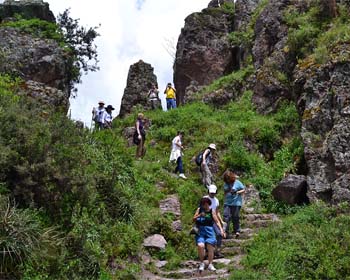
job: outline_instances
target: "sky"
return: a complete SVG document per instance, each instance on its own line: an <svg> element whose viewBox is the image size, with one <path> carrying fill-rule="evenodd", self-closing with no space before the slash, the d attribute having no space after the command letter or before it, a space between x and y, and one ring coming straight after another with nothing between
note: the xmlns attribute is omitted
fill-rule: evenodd
<svg viewBox="0 0 350 280"><path fill-rule="evenodd" d="M71 100L71 115L73 119L83 121L86 125L91 126L91 111L100 99L105 101L106 105L110 104L115 107L114 116L118 115L122 97L126 84L127 76L130 65L136 63L141 59L154 67L158 80L160 92L163 92L167 82L172 82L173 74L172 66L174 58L168 53L167 49L175 48L177 40L186 17L193 12L200 11L208 6L209 0L101 0L97 1L85 0L46 0L56 16L67 8L70 8L71 18L80 18L80 24L87 27L91 27L101 25L98 30L100 36L96 41L98 53L100 71L90 73L82 78L82 84L78 85L78 94L76 98ZM162 100L164 108L164 97L161 93Z"/></svg>

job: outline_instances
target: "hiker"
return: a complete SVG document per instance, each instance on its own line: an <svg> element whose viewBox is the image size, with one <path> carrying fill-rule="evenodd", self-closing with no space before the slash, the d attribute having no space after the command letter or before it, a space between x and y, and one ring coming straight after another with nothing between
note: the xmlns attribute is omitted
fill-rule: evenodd
<svg viewBox="0 0 350 280"><path fill-rule="evenodd" d="M164 94L166 94L166 98L167 110L173 109L176 108L176 90L172 85L171 83L168 83L166 89L165 88Z"/></svg>
<svg viewBox="0 0 350 280"><path fill-rule="evenodd" d="M92 115L92 119L95 123L95 128L97 128L99 130L103 129L104 119L105 108L104 107L105 103L103 101L99 101L98 104L100 105L96 108L94 107L92 111L93 117Z"/></svg>
<svg viewBox="0 0 350 280"><path fill-rule="evenodd" d="M183 179L187 179L187 178L184 174L182 159L182 155L183 155L182 151L183 149L182 142L183 132L179 131L178 131L177 135L172 141L172 148L169 161L176 161L177 165L175 169L175 173L176 175L178 171L179 173L179 177Z"/></svg>
<svg viewBox="0 0 350 280"><path fill-rule="evenodd" d="M212 155L216 150L216 145L212 143L203 151L203 152L198 155L196 159L196 163L199 164L202 178L203 186L207 187L213 183L213 176L208 166L209 163L212 157Z"/></svg>
<svg viewBox="0 0 350 280"><path fill-rule="evenodd" d="M156 85L153 84L148 94L148 98L151 104L151 106L152 110L153 110L157 109L159 100L159 96L158 95L159 91L156 86Z"/></svg>
<svg viewBox="0 0 350 280"><path fill-rule="evenodd" d="M218 219L218 221L222 228L225 228L224 224L225 224L223 220L222 219L219 209L219 201L217 197L216 198L217 190L217 186L213 184L208 186L208 195L204 197L208 197L211 201L210 209L212 209L216 215ZM222 258L223 256L220 250L221 250L222 239L223 237L219 228L218 224L214 223L213 225L216 236L217 241L216 246L216 248L214 252L214 256L218 258Z"/></svg>
<svg viewBox="0 0 350 280"><path fill-rule="evenodd" d="M112 111L116 109L111 105L108 105L105 109L104 117L103 118L104 122L103 123L103 127L106 129L111 129L112 127L112 122L113 118L112 115Z"/></svg>
<svg viewBox="0 0 350 280"><path fill-rule="evenodd" d="M239 216L241 207L243 202L242 195L245 191L245 186L237 179L237 175L231 171L227 171L224 175L224 220L227 224L226 232L226 236L229 236L229 225L232 220L235 237L238 238L240 234L240 229Z"/></svg>
<svg viewBox="0 0 350 280"><path fill-rule="evenodd" d="M146 151L145 150L144 143L146 138L146 134L144 128L144 115L141 113L139 113L136 121L135 126L136 129L135 134L137 137L137 141L136 158L138 159L142 159L145 154ZM136 138L134 141L135 142Z"/></svg>
<svg viewBox="0 0 350 280"><path fill-rule="evenodd" d="M193 217L193 221L197 224L199 230L195 237L196 242L198 250L199 259L200 259L199 271L202 272L205 267L204 261L205 253L205 246L208 251L208 270L211 271L216 271L216 270L212 263L214 256L214 247L216 244L216 238L214 228L213 226L215 222L218 226L222 236L226 236L223 230L215 212L210 208L211 204L211 200L207 197L203 197L200 202L200 207L196 211Z"/></svg>

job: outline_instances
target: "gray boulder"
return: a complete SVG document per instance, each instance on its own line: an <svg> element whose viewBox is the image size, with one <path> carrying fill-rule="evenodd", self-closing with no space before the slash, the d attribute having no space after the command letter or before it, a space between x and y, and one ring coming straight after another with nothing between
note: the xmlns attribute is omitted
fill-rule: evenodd
<svg viewBox="0 0 350 280"><path fill-rule="evenodd" d="M160 201L160 210L162 214L172 214L176 217L179 218L181 215L180 203L179 199L177 195L170 195L165 199Z"/></svg>
<svg viewBox="0 0 350 280"><path fill-rule="evenodd" d="M155 234L153 235L148 237L144 240L143 245L144 247L153 249L162 250L166 248L167 242L163 236L159 234Z"/></svg>
<svg viewBox="0 0 350 280"><path fill-rule="evenodd" d="M56 22L55 16L50 9L48 3L41 0L5 0L3 4L0 5L0 23L4 19L13 17L17 14L21 15L23 18L28 19L36 18L47 21L52 22Z"/></svg>
<svg viewBox="0 0 350 280"><path fill-rule="evenodd" d="M139 105L140 110L148 110L152 109L151 104L148 98L148 94L150 89L152 85L158 86L157 79L156 75L154 73L154 69L151 65L140 60L140 61L130 66L127 81L127 85L125 89L123 94L119 116L122 117L130 113ZM161 102L158 97L158 103L157 107L161 109Z"/></svg>
<svg viewBox="0 0 350 280"><path fill-rule="evenodd" d="M307 197L307 183L306 176L300 175L293 175L291 174L284 178L277 186L272 192L273 197L277 200L287 203L291 205L299 204L308 203L309 201Z"/></svg>

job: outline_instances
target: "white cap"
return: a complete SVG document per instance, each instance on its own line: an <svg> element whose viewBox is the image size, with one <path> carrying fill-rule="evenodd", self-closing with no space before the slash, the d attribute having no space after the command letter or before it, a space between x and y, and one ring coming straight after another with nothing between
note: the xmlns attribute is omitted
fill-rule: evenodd
<svg viewBox="0 0 350 280"><path fill-rule="evenodd" d="M217 188L216 185L212 185L214 184L210 185L206 188L208 188L208 192L211 193L216 193L217 192Z"/></svg>
<svg viewBox="0 0 350 280"><path fill-rule="evenodd" d="M209 145L210 150L211 149L212 149L216 150L216 145L212 143Z"/></svg>

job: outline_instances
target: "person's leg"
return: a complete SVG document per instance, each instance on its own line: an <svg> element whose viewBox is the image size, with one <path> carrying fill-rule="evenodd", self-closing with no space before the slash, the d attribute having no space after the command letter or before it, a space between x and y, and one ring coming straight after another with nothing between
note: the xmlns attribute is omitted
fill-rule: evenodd
<svg viewBox="0 0 350 280"><path fill-rule="evenodd" d="M145 139L146 138L142 137L142 151L141 155L143 155L141 157L143 158L144 157L146 153L145 143Z"/></svg>
<svg viewBox="0 0 350 280"><path fill-rule="evenodd" d="M183 168L183 166L182 157L178 157L177 162L177 167L180 174L183 174L184 173Z"/></svg>
<svg viewBox="0 0 350 280"><path fill-rule="evenodd" d="M240 231L239 217L240 211L241 206L233 206L232 209L233 222L234 228L234 233L239 233Z"/></svg>
<svg viewBox="0 0 350 280"><path fill-rule="evenodd" d="M205 244L203 243L198 243L197 247L198 249L198 254L200 262L203 262L204 261L205 253Z"/></svg>
<svg viewBox="0 0 350 280"><path fill-rule="evenodd" d="M167 98L169 99L166 99L167 110L169 111L171 108L171 103L172 105L171 100L172 99Z"/></svg>
<svg viewBox="0 0 350 280"><path fill-rule="evenodd" d="M217 250L219 250L221 246L222 242L222 237L221 232L217 224L215 223L214 222L213 227L216 235L216 239L217 241L216 246Z"/></svg>
<svg viewBox="0 0 350 280"><path fill-rule="evenodd" d="M212 184L212 175L210 170L207 164L203 164L202 166L203 174L204 172L203 181L204 186L206 186L206 187Z"/></svg>
<svg viewBox="0 0 350 280"><path fill-rule="evenodd" d="M227 224L226 229L226 234L228 237L229 232L229 228L231 217L231 207L226 205L224 207L223 216L224 222Z"/></svg>
<svg viewBox="0 0 350 280"><path fill-rule="evenodd" d="M143 149L143 139L142 137L137 147L136 154L136 158L138 158L138 159L142 157Z"/></svg>
<svg viewBox="0 0 350 280"><path fill-rule="evenodd" d="M210 265L213 261L214 257L214 246L210 244L207 244L208 256L208 261Z"/></svg>
<svg viewBox="0 0 350 280"><path fill-rule="evenodd" d="M172 99L172 108L174 108L175 110L176 106L176 99Z"/></svg>

